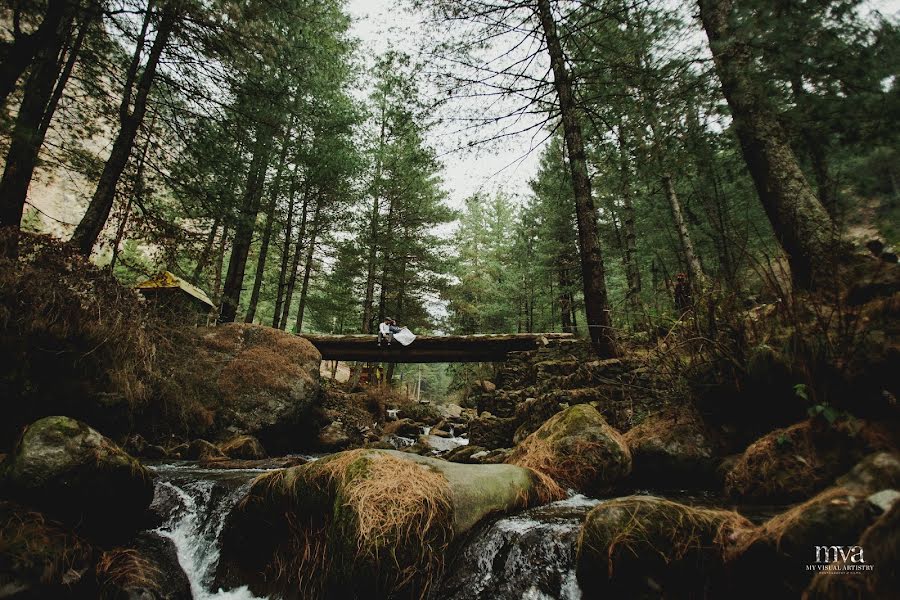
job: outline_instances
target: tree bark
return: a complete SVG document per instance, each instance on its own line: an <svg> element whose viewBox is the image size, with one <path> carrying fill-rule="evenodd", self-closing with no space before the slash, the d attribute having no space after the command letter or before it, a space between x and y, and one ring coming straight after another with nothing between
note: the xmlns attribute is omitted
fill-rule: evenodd
<svg viewBox="0 0 900 600"><path fill-rule="evenodd" d="M286 329L288 317L290 313L291 304L296 282L300 258L303 246L303 241L305 237L308 213L309 182L307 181L304 186L301 216L301 221L296 240L284 302L281 318L278 327L282 330Z"/></svg>
<svg viewBox="0 0 900 600"><path fill-rule="evenodd" d="M378 246L378 220L380 208L380 183L382 171L382 156L385 140L386 129L385 108L382 102L381 111L382 115L379 139L378 155L376 157L376 165L372 192L373 200L370 221L370 245L368 255L365 293L363 305L363 315L361 329L362 333L372 333L372 327L375 280Z"/></svg>
<svg viewBox="0 0 900 600"><path fill-rule="evenodd" d="M222 304L219 321L223 323L233 322L237 314L248 255L251 245L263 189L263 182L268 164L268 158L272 136L271 132L264 132L261 125L258 130L253 156L248 173L241 211L236 224L227 274L224 282Z"/></svg>
<svg viewBox="0 0 900 600"><path fill-rule="evenodd" d="M245 323L252 323L257 309L271 237L276 207L280 190L282 176L286 161L288 148L288 141L290 137L290 130L284 138L277 168L270 192L270 197L266 213L266 220L260 247L253 287L245 318Z"/></svg>
<svg viewBox="0 0 900 600"><path fill-rule="evenodd" d="M623 262L625 269L627 287L626 300L630 310L635 317L643 312L640 295L642 288L640 269L637 263L635 213L632 195L631 182L631 170L628 158L628 146L622 123L619 123L619 131L620 176L622 184L622 203Z"/></svg>
<svg viewBox="0 0 900 600"><path fill-rule="evenodd" d="M296 319L293 332L298 333L302 332L302 328L309 285L315 251L316 238L319 232L319 221L322 202L321 195L316 200L305 261L304 270L304 274Z"/></svg>
<svg viewBox="0 0 900 600"><path fill-rule="evenodd" d="M39 152L44 140L45 132L40 126L47 117L47 113L62 66L60 59L74 18L73 14L65 9L66 1L51 0L48 10L48 28L52 25L52 33L48 32L42 40L46 43L36 51L35 63L25 83L22 100L16 117L0 185L0 226L20 227L28 190L37 163ZM59 85L66 83L60 80Z"/></svg>
<svg viewBox="0 0 900 600"><path fill-rule="evenodd" d="M120 127L109 156L105 164L96 189L85 214L74 232L71 241L85 256L90 254L105 225L114 201L117 185L128 162L136 136L146 114L148 97L152 88L161 55L170 38L178 20L178 14L172 9L168 9L163 12L146 64L137 84L133 108L129 111L130 100L133 86L127 80L120 109ZM135 54L135 60L139 60L142 44L138 44Z"/></svg>
<svg viewBox="0 0 900 600"><path fill-rule="evenodd" d="M811 189L789 145L787 136L762 89L755 85L750 76L753 62L750 45L732 31L730 23L733 0L699 0L700 14L706 32L724 95L731 109L735 129L745 161L776 237L787 255L794 283L803 288L812 288L827 279L833 263L833 225L827 213Z"/></svg>
<svg viewBox="0 0 900 600"><path fill-rule="evenodd" d="M670 174L664 173L662 177L662 183L665 195L669 203L681 247L684 253L691 281L695 290L703 290L706 286L706 278L701 265L696 255L679 200Z"/></svg>
<svg viewBox="0 0 900 600"><path fill-rule="evenodd" d="M559 101L573 187L578 228L579 252L583 276L584 297L588 328L594 349L602 356L613 356L617 353L608 304L604 267L600 245L596 211L592 197L581 128L576 115L576 108L569 76L551 8L550 0L537 0L537 7L554 74L554 84Z"/></svg>
<svg viewBox="0 0 900 600"><path fill-rule="evenodd" d="M293 225L298 180L296 163L292 173L289 195L289 203L285 226L284 241L281 251L281 257L275 304L274 304L272 327L278 328L280 322L286 284L287 273L292 243Z"/></svg>
<svg viewBox="0 0 900 600"><path fill-rule="evenodd" d="M208 234L202 251L191 277L191 283L195 285L200 285L200 280L205 269L208 264L213 251L213 247L218 230L221 218L216 217Z"/></svg>

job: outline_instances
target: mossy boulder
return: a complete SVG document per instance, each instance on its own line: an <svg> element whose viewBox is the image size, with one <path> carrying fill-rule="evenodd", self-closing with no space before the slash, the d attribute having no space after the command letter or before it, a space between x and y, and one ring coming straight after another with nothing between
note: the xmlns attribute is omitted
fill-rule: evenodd
<svg viewBox="0 0 900 600"><path fill-rule="evenodd" d="M107 550L98 557L95 572L97 591L95 596L101 600L191 600L192 594L189 580L178 562L177 551L172 541L155 533L141 533L133 542L130 547L118 547Z"/></svg>
<svg viewBox="0 0 900 600"><path fill-rule="evenodd" d="M606 492L629 474L632 466L631 454L621 434L606 423L605 419L590 405L584 404L571 407L555 415L517 446L506 462L532 469L552 481L547 482L551 489L554 482L558 490L568 488L591 495Z"/></svg>
<svg viewBox="0 0 900 600"><path fill-rule="evenodd" d="M316 444L318 429L323 425L321 417L320 353L308 340L273 328L250 324L227 324L212 328L199 330L199 347L210 358L209 363L217 366L216 370L196 376L214 380L213 388L220 400L215 416L215 428L234 435L253 435L271 452L283 453L314 448Z"/></svg>
<svg viewBox="0 0 900 600"><path fill-rule="evenodd" d="M519 421L514 417L499 417L484 411L480 416L469 423L469 443L490 449L507 448L513 446L513 438Z"/></svg>
<svg viewBox="0 0 900 600"><path fill-rule="evenodd" d="M218 446L206 440L200 439L191 441L183 458L190 460L208 461L221 460L228 458Z"/></svg>
<svg viewBox="0 0 900 600"><path fill-rule="evenodd" d="M85 424L67 417L55 416L36 421L27 428L14 450L0 466L0 487L6 496L50 514L66 523L82 525L92 530L117 534L133 530L140 524L153 498L153 484L150 472L113 442Z"/></svg>
<svg viewBox="0 0 900 600"><path fill-rule="evenodd" d="M259 460L267 458L266 452L262 444L257 438L247 435L241 435L233 438L223 443L219 444L219 448L228 458L243 460Z"/></svg>
<svg viewBox="0 0 900 600"><path fill-rule="evenodd" d="M897 457L883 454L868 458L841 479L842 484L828 488L807 501L771 519L742 539L735 548L731 564L733 578L742 597L759 597L763 595L798 598L816 572L805 569L807 564L815 563L815 546L849 546L859 539L862 534L886 509L881 492L892 489L900 475L900 462ZM759 577L759 573L767 573L765 580ZM892 493L889 498L897 499Z"/></svg>
<svg viewBox="0 0 900 600"><path fill-rule="evenodd" d="M833 425L818 419L812 419L769 433L750 445L725 477L725 492L733 498L742 500L783 502L804 499L825 488L869 453L890 448L892 444L891 438L876 425L860 420L837 422Z"/></svg>
<svg viewBox="0 0 900 600"><path fill-rule="evenodd" d="M580 533L577 546L576 571L579 582L586 598L691 598L718 597L714 592L724 587L726 556L735 539L754 526L736 512L692 507L653 496L630 496L601 503L589 513Z"/></svg>
<svg viewBox="0 0 900 600"><path fill-rule="evenodd" d="M387 450L354 450L340 453L303 465L262 475L229 516L222 534L222 551L215 584L227 588L248 584L254 593L310 598L339 597L423 597L442 571L444 554L452 541L472 528L487 515L523 508L536 499L535 476L528 470L508 465L464 465Z"/></svg>
<svg viewBox="0 0 900 600"><path fill-rule="evenodd" d="M863 549L866 564L874 566L871 572L851 572L837 576L832 572L824 572L816 574L803 594L803 600L876 600L896 597L900 588L900 571L896 568L900 563L900 502L894 502L892 508L867 529L856 544ZM837 568L844 564L839 560Z"/></svg>
<svg viewBox="0 0 900 600"><path fill-rule="evenodd" d="M689 407L680 407L652 415L626 433L624 438L631 452L633 464L632 479L641 485L682 489L689 486L707 484L715 480L716 458L716 447L711 433L696 410Z"/></svg>

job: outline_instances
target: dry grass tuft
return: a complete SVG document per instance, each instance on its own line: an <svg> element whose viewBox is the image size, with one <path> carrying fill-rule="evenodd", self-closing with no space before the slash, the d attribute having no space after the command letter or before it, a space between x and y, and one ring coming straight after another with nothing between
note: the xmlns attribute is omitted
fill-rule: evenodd
<svg viewBox="0 0 900 600"><path fill-rule="evenodd" d="M71 570L78 571L87 567L91 559L92 549L86 542L57 523L46 519L42 514L28 510L8 502L0 502L0 588L8 576L21 580L33 580L50 585L59 584L65 574Z"/></svg>
<svg viewBox="0 0 900 600"><path fill-rule="evenodd" d="M158 568L140 554L136 549L116 548L102 553L96 565L95 571L99 586L100 598L118 598L125 590L145 590L159 592L159 579L161 573Z"/></svg>

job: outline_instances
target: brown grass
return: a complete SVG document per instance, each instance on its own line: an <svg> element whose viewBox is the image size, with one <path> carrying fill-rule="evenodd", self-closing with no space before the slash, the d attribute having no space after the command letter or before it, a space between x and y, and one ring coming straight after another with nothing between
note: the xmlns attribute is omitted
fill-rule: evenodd
<svg viewBox="0 0 900 600"><path fill-rule="evenodd" d="M56 522L48 520L40 513L28 510L8 502L0 502L0 585L9 576L13 575L26 581L32 578L45 584L58 584L65 573L72 569L78 570L87 566L91 560L92 548L79 537Z"/></svg>
<svg viewBox="0 0 900 600"><path fill-rule="evenodd" d="M161 573L158 568L145 558L136 549L116 548L105 552L101 555L96 565L95 570L100 592L100 598L117 598L126 590L146 590L158 592L160 589L159 580Z"/></svg>

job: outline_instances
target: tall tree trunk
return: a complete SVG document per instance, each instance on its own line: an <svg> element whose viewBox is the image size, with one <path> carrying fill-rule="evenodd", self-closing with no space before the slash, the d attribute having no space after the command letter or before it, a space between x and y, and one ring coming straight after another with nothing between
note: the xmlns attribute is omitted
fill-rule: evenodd
<svg viewBox="0 0 900 600"><path fill-rule="evenodd" d="M136 136L146 114L148 97L153 84L161 55L170 38L178 20L178 15L174 9L165 9L160 22L143 71L137 83L133 107L129 110L133 86L127 80L120 109L120 127L109 156L105 164L96 189L85 214L74 232L71 242L85 255L89 255L105 225L114 201L117 185L128 162ZM139 60L142 44L138 44L132 65Z"/></svg>
<svg viewBox="0 0 900 600"><path fill-rule="evenodd" d="M245 318L245 323L252 323L255 317L261 290L273 226L276 207L281 186L281 181L286 161L290 135L290 127L284 138L274 179L270 191L270 196L266 214L266 220L260 247L253 287Z"/></svg>
<svg viewBox="0 0 900 600"><path fill-rule="evenodd" d="M373 306L378 246L378 226L380 206L380 191L382 171L382 157L385 140L386 130L385 108L382 102L381 110L382 114L379 140L378 153L376 157L376 165L372 188L372 210L370 218L370 244L368 253L366 281L361 332L365 334L372 334Z"/></svg>
<svg viewBox="0 0 900 600"><path fill-rule="evenodd" d="M212 255L213 249L221 218L217 216L214 221L209 231L201 254L197 261L195 268L191 276L191 283L195 285L200 285L200 280L207 266Z"/></svg>
<svg viewBox="0 0 900 600"><path fill-rule="evenodd" d="M144 186L143 180L144 176L144 167L147 154L149 150L150 142L149 134L143 146L143 148L137 166L133 185L130 193L120 221L112 248L112 253L111 260L109 264L109 271L114 272L119 253L120 246L125 233L133 202L136 198L140 204L143 198ZM210 246L213 241L210 239Z"/></svg>
<svg viewBox="0 0 900 600"><path fill-rule="evenodd" d="M316 200L307 250L305 259L304 272L297 314L294 327L294 333L301 333L302 327L309 284L315 252L316 239L319 232L319 220L322 203L321 194Z"/></svg>
<svg viewBox="0 0 900 600"><path fill-rule="evenodd" d="M256 133L257 137L244 191L241 211L236 223L228 269L223 288L222 306L219 321L223 323L233 322L236 317L241 295L246 265L260 204L272 137L272 133L264 131L261 125Z"/></svg>
<svg viewBox="0 0 900 600"><path fill-rule="evenodd" d="M811 189L789 145L787 137L764 92L752 80L753 58L750 45L731 30L732 0L699 0L700 15L707 34L724 95L731 109L734 125L744 158L776 237L787 255L795 285L810 289L827 278L833 263L832 253L835 249L831 219Z"/></svg>
<svg viewBox="0 0 900 600"><path fill-rule="evenodd" d="M290 189L289 194L289 203L285 226L284 238L284 242L281 249L281 257L275 304L274 304L272 327L278 328L280 322L286 284L286 279L288 276L288 267L290 256L290 251L292 244L293 224L298 182L297 165L295 164L292 172Z"/></svg>
<svg viewBox="0 0 900 600"><path fill-rule="evenodd" d="M18 81L30 66L42 60L39 54L52 49L64 18L70 4L69 0L48 0L41 23L35 31L29 34L25 34L21 32L15 33L12 41L3 43L0 47L2 51L0 55L0 110L5 107L6 101L15 88Z"/></svg>
<svg viewBox="0 0 900 600"><path fill-rule="evenodd" d="M706 279L700 263L696 255L679 200L670 174L664 173L662 177L662 183L673 217L680 244L686 260L691 281L695 289L702 289L706 287Z"/></svg>
<svg viewBox="0 0 900 600"><path fill-rule="evenodd" d="M51 0L47 18L53 26L52 35L48 33L43 46L37 50L34 65L24 85L23 96L14 125L0 185L0 226L9 226L19 228L29 187L44 139L45 133L41 126L44 120L49 118L48 112L56 85L63 67L60 59L75 16L65 9L66 1ZM59 81L59 85L64 85L65 81Z"/></svg>
<svg viewBox="0 0 900 600"><path fill-rule="evenodd" d="M576 115L576 108L569 76L551 8L550 0L537 0L537 6L554 76L554 85L558 96L573 188L578 229L579 251L583 276L584 296L588 328L594 349L602 356L614 356L616 352L615 339L608 304L604 267L600 245L596 211L592 197L581 128Z"/></svg>
<svg viewBox="0 0 900 600"><path fill-rule="evenodd" d="M290 312L298 271L301 254L306 231L308 212L308 202L310 185L308 179L304 186L304 190L302 196L302 203L301 220L295 245L294 252L291 263L281 318L278 326L281 330L285 330Z"/></svg>
<svg viewBox="0 0 900 600"><path fill-rule="evenodd" d="M635 213L632 195L631 180L631 168L629 162L627 139L623 130L623 124L619 122L619 134L620 174L622 186L621 192L623 205L622 210L623 260L625 270L627 287L626 296L626 301L632 314L636 317L643 313L640 294L642 289L640 269L637 263Z"/></svg>
<svg viewBox="0 0 900 600"><path fill-rule="evenodd" d="M560 312L562 332L574 332L572 325L570 300L569 289L571 285L569 278L569 271L567 267L558 268L559 286L558 300L560 307Z"/></svg>
<svg viewBox="0 0 900 600"><path fill-rule="evenodd" d="M213 287L213 300L220 304L220 299L222 279L224 265L225 249L227 245L229 230L227 222L223 225L216 256L216 266Z"/></svg>

